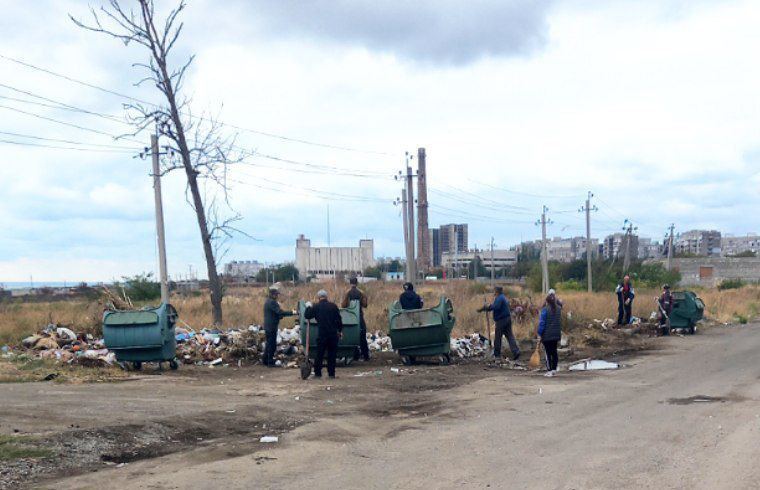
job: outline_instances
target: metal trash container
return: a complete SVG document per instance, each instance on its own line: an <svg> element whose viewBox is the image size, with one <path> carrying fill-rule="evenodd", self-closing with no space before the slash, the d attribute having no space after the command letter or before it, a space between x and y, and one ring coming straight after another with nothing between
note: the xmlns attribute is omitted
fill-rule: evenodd
<svg viewBox="0 0 760 490"><path fill-rule="evenodd" d="M703 318L705 304L693 291L677 291L673 293L673 306L670 318L670 325L671 329L687 329L690 334L696 333L696 323Z"/></svg>
<svg viewBox="0 0 760 490"><path fill-rule="evenodd" d="M450 340L451 332L455 324L455 319L453 307L451 300L441 295L439 303L436 307L411 310L403 310L397 300L389 308L389 333L393 347L402 357L403 362L408 365L415 363L418 357L438 357L441 364L448 364L450 360Z"/></svg>
<svg viewBox="0 0 760 490"><path fill-rule="evenodd" d="M171 369L177 369L176 352L175 324L178 316L175 308L169 304L162 304L158 307L127 311L106 311L103 316L103 334L106 347L114 352L118 361L123 362L131 362L135 370L140 370L143 362L163 362L168 361Z"/></svg>
<svg viewBox="0 0 760 490"><path fill-rule="evenodd" d="M340 308L340 312L343 325L342 336L339 341L336 356L337 360L347 366L353 361L356 352L359 347L360 333L360 305L358 300L351 300L348 308ZM306 340L306 329L309 324L310 332L309 358L314 359L316 355L318 334L318 324L313 320L309 321L304 316L306 308L305 302L301 300L298 304L297 311L298 311L301 341L301 344L305 346Z"/></svg>

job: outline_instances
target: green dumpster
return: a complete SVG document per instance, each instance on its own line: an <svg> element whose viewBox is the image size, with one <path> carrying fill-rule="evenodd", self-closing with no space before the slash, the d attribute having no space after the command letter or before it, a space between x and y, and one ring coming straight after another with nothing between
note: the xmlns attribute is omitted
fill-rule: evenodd
<svg viewBox="0 0 760 490"><path fill-rule="evenodd" d="M139 310L121 311L106 311L103 316L103 334L106 347L114 352L118 361L123 362L131 362L134 368L139 370L143 362L163 362L168 361L172 369L177 369L178 364L175 358L176 352L175 323L178 315L174 307L169 304L162 304L158 307Z"/></svg>
<svg viewBox="0 0 760 490"><path fill-rule="evenodd" d="M359 348L360 332L360 305L358 300L352 300L349 304L349 308L341 308L340 312L343 325L342 336L339 342L337 352L337 359L347 366L353 361L356 352ZM299 301L297 311L298 311L301 340L302 345L306 345L306 333L307 323L310 327L309 350L309 358L314 359L316 355L318 334L318 324L313 320L310 321L305 318L306 305L304 301Z"/></svg>
<svg viewBox="0 0 760 490"><path fill-rule="evenodd" d="M448 364L450 360L450 335L455 323L452 302L442 295L436 307L411 310L403 310L397 300L389 308L389 333L393 347L402 357L404 364L413 364L418 357L437 357L442 364Z"/></svg>
<svg viewBox="0 0 760 490"><path fill-rule="evenodd" d="M671 329L687 329L690 334L696 333L696 323L703 318L704 308L705 306L702 300L692 291L678 291L673 293L673 305L672 312L670 316L670 325Z"/></svg>

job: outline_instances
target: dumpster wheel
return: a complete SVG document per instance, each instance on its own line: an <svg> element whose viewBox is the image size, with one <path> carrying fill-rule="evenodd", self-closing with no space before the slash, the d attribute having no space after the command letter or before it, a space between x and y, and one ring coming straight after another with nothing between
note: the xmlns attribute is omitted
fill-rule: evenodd
<svg viewBox="0 0 760 490"><path fill-rule="evenodd" d="M402 357L402 363L407 366L413 365L416 363L416 359L414 356L404 355Z"/></svg>
<svg viewBox="0 0 760 490"><path fill-rule="evenodd" d="M440 365L449 365L451 361L450 355L448 353L444 353L439 356L439 361Z"/></svg>
<svg viewBox="0 0 760 490"><path fill-rule="evenodd" d="M349 356L345 356L342 361L344 366L348 366L352 363L354 359L353 358Z"/></svg>
<svg viewBox="0 0 760 490"><path fill-rule="evenodd" d="M132 363L132 366L135 371L140 371L142 368L142 362L136 361Z"/></svg>
<svg viewBox="0 0 760 490"><path fill-rule="evenodd" d="M171 370L177 370L179 366L179 365L176 359L173 359L169 361L169 366Z"/></svg>

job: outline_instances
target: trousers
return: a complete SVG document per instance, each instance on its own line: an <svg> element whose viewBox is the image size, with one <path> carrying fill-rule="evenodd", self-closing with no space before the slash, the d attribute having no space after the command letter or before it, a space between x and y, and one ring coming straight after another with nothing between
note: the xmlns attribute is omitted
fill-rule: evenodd
<svg viewBox="0 0 760 490"><path fill-rule="evenodd" d="M502 337L506 336L513 358L518 358L520 351L513 333L511 317L501 319L496 321L494 345L494 357L501 357L502 343Z"/></svg>
<svg viewBox="0 0 760 490"><path fill-rule="evenodd" d="M629 325L631 318L632 306L632 302L627 305L619 302L618 312L618 316L617 325Z"/></svg>
<svg viewBox="0 0 760 490"><path fill-rule="evenodd" d="M276 350L277 344L277 340L278 328L272 329L265 329L266 339L266 344L265 346L263 363L268 366L274 364L274 355Z"/></svg>
<svg viewBox="0 0 760 490"><path fill-rule="evenodd" d="M556 371L558 364L558 340L542 340L545 349L546 357L546 366L548 371Z"/></svg>
<svg viewBox="0 0 760 490"><path fill-rule="evenodd" d="M327 370L330 377L335 377L336 362L337 348L339 340L337 334L328 335L324 336L320 334L319 338L317 340L317 350L315 358L314 373L317 377L322 376L322 369L325 356L327 356Z"/></svg>

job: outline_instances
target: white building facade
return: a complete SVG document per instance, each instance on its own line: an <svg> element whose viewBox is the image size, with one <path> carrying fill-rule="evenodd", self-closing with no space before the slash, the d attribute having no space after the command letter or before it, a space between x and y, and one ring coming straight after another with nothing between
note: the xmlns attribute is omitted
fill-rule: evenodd
<svg viewBox="0 0 760 490"><path fill-rule="evenodd" d="M328 278L338 274L362 275L365 268L377 266L374 257L374 243L372 239L360 239L358 247L312 247L310 239L301 234L296 240L295 265L299 272L300 277L305 278L310 276L319 279Z"/></svg>

